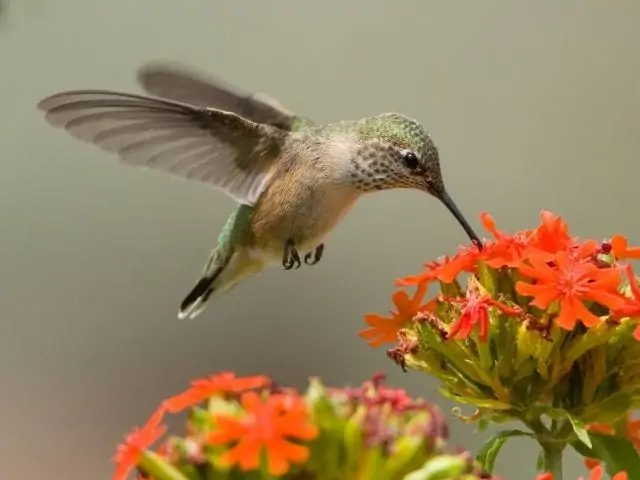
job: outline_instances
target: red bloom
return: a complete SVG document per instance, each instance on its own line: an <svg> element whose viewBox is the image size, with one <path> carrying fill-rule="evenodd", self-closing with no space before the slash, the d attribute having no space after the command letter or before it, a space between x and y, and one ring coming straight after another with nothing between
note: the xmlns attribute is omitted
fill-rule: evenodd
<svg viewBox="0 0 640 480"><path fill-rule="evenodd" d="M210 436L209 441L216 445L237 442L232 448L222 455L220 460L229 465L237 464L244 471L259 469L262 452L266 450L268 470L271 475L282 475L288 471L291 463L301 463L307 460L309 453L306 447L292 442L288 439L311 440L318 435L317 427L308 422L308 413L303 399L295 395L272 394L264 403L255 392L242 393L241 403L245 411L245 416L240 418L230 415L215 415L216 429Z"/></svg>
<svg viewBox="0 0 640 480"><path fill-rule="evenodd" d="M529 240L533 233L528 230L524 230L511 235L497 229L495 221L491 215L487 213L481 213L481 220L486 230L490 232L495 238L495 242L488 244L482 252L482 259L490 266L494 268L499 268L505 266L513 267L519 263L529 244Z"/></svg>
<svg viewBox="0 0 640 480"><path fill-rule="evenodd" d="M137 466L139 459L143 452L160 438L166 431L166 427L161 424L164 414L164 410L161 406L154 413L147 422L141 429L135 428L126 438L124 443L118 446L114 459L116 466L116 470L113 477L114 480L125 480L129 472Z"/></svg>
<svg viewBox="0 0 640 480"><path fill-rule="evenodd" d="M638 451L640 451L640 419L632 419L629 413L627 413L625 437L633 444ZM587 425L587 430L594 431L614 436L615 432L612 426L608 424L599 422L595 422ZM596 460L594 464L598 464Z"/></svg>
<svg viewBox="0 0 640 480"><path fill-rule="evenodd" d="M487 246L482 253L482 258L490 267L499 268L504 266L511 267L516 267L533 252L544 252L551 255L559 251L570 250L574 247L574 242L568 231L568 224L560 217L546 210L542 210L540 216L540 225L534 230L523 230L510 234L504 232L497 229L495 221L488 213L481 214L481 220L485 227L494 236L495 241Z"/></svg>
<svg viewBox="0 0 640 480"><path fill-rule="evenodd" d="M590 472L589 480L602 480L604 474L604 470L603 466L599 464L593 468ZM626 472L617 472L610 480L628 480L628 476ZM579 480L583 480L581 476Z"/></svg>
<svg viewBox="0 0 640 480"><path fill-rule="evenodd" d="M518 267L522 274L536 280L535 284L520 282L516 284L516 289L519 294L534 297L532 305L545 309L552 303L556 301L560 301L560 313L557 320L558 324L568 330L573 330L578 319L588 327L594 326L600 319L587 309L583 302L591 300L613 309L621 307L626 303L617 290L620 282L620 271L614 268L600 269L590 261L576 257L565 251L559 251L555 257L555 267L549 266L547 257L539 253L532 253L529 259L530 265L523 264Z"/></svg>
<svg viewBox="0 0 640 480"><path fill-rule="evenodd" d="M616 235L611 238L610 243L612 252L614 256L617 260L630 259L640 259L640 247L629 247L628 242L626 237L621 235Z"/></svg>
<svg viewBox="0 0 640 480"><path fill-rule="evenodd" d="M512 308L505 305L495 300L487 293L480 294L479 284L473 280L468 288L464 298L443 298L444 301L462 306L462 311L460 317L450 327L447 338L456 338L463 339L468 337L475 325L478 325L479 331L479 340L483 342L488 339L489 326L490 322L489 315L489 307L495 307L506 315L517 316L522 314L522 310L518 307Z"/></svg>
<svg viewBox="0 0 640 480"><path fill-rule="evenodd" d="M207 399L218 394L231 393L237 394L247 390L263 387L269 384L270 380L265 376L256 376L241 378L237 378L233 372L223 372L205 378L195 380L191 382L191 388L164 401L165 410L171 413L177 413L198 404Z"/></svg>
<svg viewBox="0 0 640 480"><path fill-rule="evenodd" d="M546 472L545 473L539 474L536 478L536 480L554 480L554 476L552 473Z"/></svg>
<svg viewBox="0 0 640 480"><path fill-rule="evenodd" d="M395 282L397 286L410 286L415 285L428 284L434 281L440 281L444 283L452 283L462 272L472 273L476 271L477 262L480 257L480 250L474 245L469 247L462 247L453 257L443 256L439 260L426 264L427 271L417 275L413 275L398 279Z"/></svg>
<svg viewBox="0 0 640 480"><path fill-rule="evenodd" d="M613 312L613 316L618 319L624 317L640 317L640 288L638 285L637 280L630 265L625 266L625 272L629 281L629 285L633 298L629 299L626 299L626 303ZM634 337L640 341L640 325L634 330Z"/></svg>
<svg viewBox="0 0 640 480"><path fill-rule="evenodd" d="M560 217L548 211L544 210L540 214L541 221L540 225L534 230L529 243L530 248L552 253L563 250L569 249L573 244L573 240L569 233L569 228L567 223Z"/></svg>
<svg viewBox="0 0 640 480"><path fill-rule="evenodd" d="M640 419L628 419L627 424L627 430L626 432L628 440L634 445L636 449L640 451Z"/></svg>
<svg viewBox="0 0 640 480"><path fill-rule="evenodd" d="M604 473L604 469L600 464L591 469L590 472L589 480L602 480ZM546 472L538 475L536 480L554 480L554 474ZM624 472L617 472L610 480L628 480L628 475ZM579 480L584 480L584 477L579 477Z"/></svg>
<svg viewBox="0 0 640 480"><path fill-rule="evenodd" d="M411 299L405 291L398 291L394 293L392 300L396 307L397 311L391 311L391 317L386 317L375 314L367 314L364 321L371 327L359 332L361 338L366 339L371 346L378 347L385 343L392 343L397 341L397 332L408 324L415 317L418 312L427 310L431 308L433 302L421 305L427 290L427 283L420 283Z"/></svg>

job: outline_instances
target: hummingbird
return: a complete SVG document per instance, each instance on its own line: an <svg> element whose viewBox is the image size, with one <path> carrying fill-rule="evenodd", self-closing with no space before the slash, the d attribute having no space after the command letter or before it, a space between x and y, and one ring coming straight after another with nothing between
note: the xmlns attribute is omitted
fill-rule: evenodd
<svg viewBox="0 0 640 480"><path fill-rule="evenodd" d="M399 113L383 113L359 119L320 124L291 112L265 93L249 94L217 78L180 64L168 62L150 62L137 69L137 80L145 95L97 89L63 91L45 98L37 104L49 125L63 129L76 138L113 154L124 164L156 170L172 176L205 184L225 193L237 203L222 229L198 280L180 304L178 319L195 318L204 310L208 302L270 266L280 264L287 270L317 264L323 257L327 237L362 195L398 188L417 189L435 197L450 211L472 241L480 247L481 242L446 190L441 171L438 150L422 123Z"/></svg>

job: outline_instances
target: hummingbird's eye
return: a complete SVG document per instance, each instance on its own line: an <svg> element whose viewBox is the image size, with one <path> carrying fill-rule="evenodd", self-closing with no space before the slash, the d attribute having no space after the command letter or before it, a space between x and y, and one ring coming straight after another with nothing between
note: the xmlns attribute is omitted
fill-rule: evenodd
<svg viewBox="0 0 640 480"><path fill-rule="evenodd" d="M414 152L405 149L402 153L402 160L404 164L408 169L412 170L416 170L420 166L418 158Z"/></svg>

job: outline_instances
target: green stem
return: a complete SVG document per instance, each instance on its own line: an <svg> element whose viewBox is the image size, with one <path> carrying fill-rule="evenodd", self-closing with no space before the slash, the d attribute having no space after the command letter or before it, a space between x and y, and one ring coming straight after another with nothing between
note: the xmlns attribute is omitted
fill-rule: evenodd
<svg viewBox="0 0 640 480"><path fill-rule="evenodd" d="M160 480L188 480L182 473L155 453L148 451L142 453L138 462L138 466L144 471L149 474L155 479Z"/></svg>
<svg viewBox="0 0 640 480"><path fill-rule="evenodd" d="M561 443L551 441L551 442L541 440L540 443L543 451L542 462L543 471L552 473L554 477L554 480L562 480L562 470L563 452L565 445Z"/></svg>
<svg viewBox="0 0 640 480"><path fill-rule="evenodd" d="M550 428L546 428L539 417L525 418L521 420L531 429L542 449L541 462L540 468L542 472L548 472L553 474L555 480L562 480L562 468L563 454L564 450L567 445L567 429L571 424L563 425L559 424L556 420L552 420Z"/></svg>

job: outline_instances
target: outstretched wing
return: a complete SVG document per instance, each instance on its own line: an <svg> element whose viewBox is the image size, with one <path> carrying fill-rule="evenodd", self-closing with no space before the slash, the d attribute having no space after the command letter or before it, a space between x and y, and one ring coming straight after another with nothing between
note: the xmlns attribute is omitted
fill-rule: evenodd
<svg viewBox="0 0 640 480"><path fill-rule="evenodd" d="M45 119L53 126L63 128L76 138L93 144L108 152L117 153L121 161L126 164L154 169L187 179L208 183L221 190L240 203L253 205L267 185L274 171L280 149L287 133L271 126L255 123L230 112L194 106L183 103L137 95L103 90L82 90L59 93L44 99L37 106L45 112Z"/></svg>
<svg viewBox="0 0 640 480"><path fill-rule="evenodd" d="M137 77L139 83L146 92L152 95L204 107L210 107L233 112L254 122L275 126L286 131L292 131L299 124L301 119L264 93L248 94L220 80L201 73L190 67L183 66L176 63L158 62L153 62L138 68Z"/></svg>

